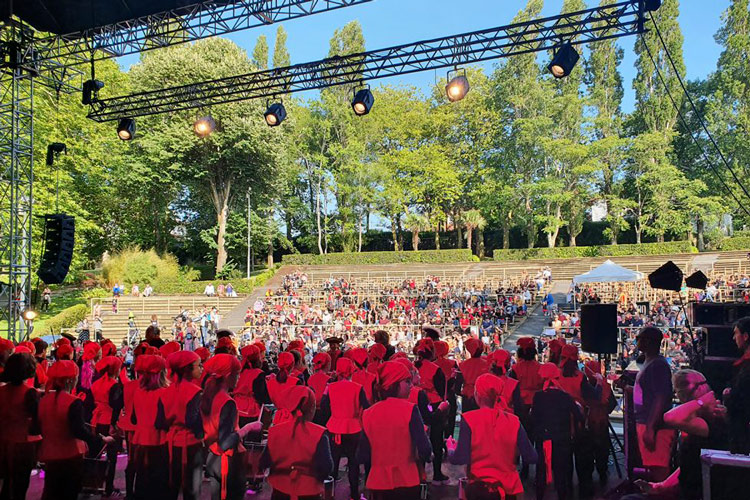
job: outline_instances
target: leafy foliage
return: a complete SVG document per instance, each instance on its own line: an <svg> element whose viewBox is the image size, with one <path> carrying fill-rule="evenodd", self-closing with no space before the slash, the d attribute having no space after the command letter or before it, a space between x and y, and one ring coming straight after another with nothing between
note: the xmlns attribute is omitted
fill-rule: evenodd
<svg viewBox="0 0 750 500"><path fill-rule="evenodd" d="M697 249L688 241L678 242L616 245L577 247L521 249L509 250L495 250L493 256L494 260L499 261L527 260L532 259L557 259L585 257L610 257L644 255L663 255L683 253L696 253Z"/></svg>
<svg viewBox="0 0 750 500"><path fill-rule="evenodd" d="M305 254L290 254L284 256L283 261L284 265L353 265L419 262L430 263L465 262L474 261L470 250L460 249L456 250L435 250L400 252L370 252L348 253L331 253L323 255Z"/></svg>

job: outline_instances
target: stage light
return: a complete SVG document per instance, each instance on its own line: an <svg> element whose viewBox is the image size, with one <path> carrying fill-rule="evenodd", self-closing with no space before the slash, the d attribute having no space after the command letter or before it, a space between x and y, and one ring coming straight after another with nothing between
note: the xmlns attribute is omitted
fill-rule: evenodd
<svg viewBox="0 0 750 500"><path fill-rule="evenodd" d="M104 82L94 79L83 82L82 91L82 104L89 105L98 100L98 91L104 87Z"/></svg>
<svg viewBox="0 0 750 500"><path fill-rule="evenodd" d="M132 140L135 135L136 128L135 121L131 118L123 118L119 120L117 129L117 133L119 138L126 141Z"/></svg>
<svg viewBox="0 0 750 500"><path fill-rule="evenodd" d="M38 313L30 309L25 309L22 314L22 318L27 321L33 321L38 317Z"/></svg>
<svg viewBox="0 0 750 500"><path fill-rule="evenodd" d="M359 116L363 116L369 113L374 103L374 97L369 88L362 88L356 92L352 101L352 107L355 114Z"/></svg>
<svg viewBox="0 0 750 500"><path fill-rule="evenodd" d="M283 122L287 115L287 113L283 104L281 101L270 104L264 114L265 120L268 125L272 127L278 126Z"/></svg>
<svg viewBox="0 0 750 500"><path fill-rule="evenodd" d="M463 74L456 74L458 70L448 73L448 83L446 86L446 95L450 102L457 102L464 98L470 89L470 85L464 69ZM450 77L453 72L454 76Z"/></svg>
<svg viewBox="0 0 750 500"><path fill-rule="evenodd" d="M570 42L565 42L557 49L552 60L548 66L548 69L555 78L559 79L568 76L574 68L580 57L576 50Z"/></svg>
<svg viewBox="0 0 750 500"><path fill-rule="evenodd" d="M211 134L215 129L215 122L213 118L209 115L196 119L193 126L194 131L199 137L204 138Z"/></svg>
<svg viewBox="0 0 750 500"><path fill-rule="evenodd" d="M645 9L652 12L658 10L661 6L661 0L645 0Z"/></svg>

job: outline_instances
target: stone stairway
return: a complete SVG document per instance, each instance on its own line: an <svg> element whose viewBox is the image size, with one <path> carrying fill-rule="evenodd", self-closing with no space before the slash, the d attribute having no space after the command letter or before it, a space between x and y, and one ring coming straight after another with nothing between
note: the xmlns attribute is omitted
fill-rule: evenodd
<svg viewBox="0 0 750 500"><path fill-rule="evenodd" d="M245 325L245 314L248 308L252 306L257 299L265 297L266 293L269 289L273 291L282 285L284 276L292 273L297 269L293 266L283 266L277 270L273 277L267 281L264 286L255 288L252 293L236 304L234 308L226 313L222 322L222 328L227 328L234 331L240 330Z"/></svg>

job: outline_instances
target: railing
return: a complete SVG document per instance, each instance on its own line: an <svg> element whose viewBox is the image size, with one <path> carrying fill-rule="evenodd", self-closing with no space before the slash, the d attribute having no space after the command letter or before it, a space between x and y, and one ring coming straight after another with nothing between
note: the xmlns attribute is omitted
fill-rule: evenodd
<svg viewBox="0 0 750 500"><path fill-rule="evenodd" d="M156 307L160 308L160 312L168 314L176 314L181 312L180 308L185 307L189 310L194 311L198 308L215 306L219 308L221 303L230 301L235 305L246 297L237 295L239 297L203 297L187 296L175 297L171 296L133 297L124 297L127 299L126 304L120 304L120 301L123 297L118 298L118 307L124 307L136 313L144 314L151 311ZM97 297L90 299L90 310L92 311L96 305L111 307L113 299L113 297ZM166 310L162 309L166 306Z"/></svg>

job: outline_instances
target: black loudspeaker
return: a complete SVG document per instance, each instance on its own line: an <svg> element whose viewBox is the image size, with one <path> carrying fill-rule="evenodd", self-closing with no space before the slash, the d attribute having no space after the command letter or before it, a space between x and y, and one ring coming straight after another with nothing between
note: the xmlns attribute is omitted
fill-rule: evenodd
<svg viewBox="0 0 750 500"><path fill-rule="evenodd" d="M46 284L57 284L62 283L67 274L72 260L75 240L75 217L62 214L53 214L45 216L45 249L37 275Z"/></svg>
<svg viewBox="0 0 750 500"><path fill-rule="evenodd" d="M688 287L698 289L704 290L708 283L708 278L703 272L699 270L694 273L685 279L685 282Z"/></svg>
<svg viewBox="0 0 750 500"><path fill-rule="evenodd" d="M688 313L689 318L693 326L731 326L739 319L745 317L750 317L750 304L728 303L692 303Z"/></svg>
<svg viewBox="0 0 750 500"><path fill-rule="evenodd" d="M616 304L583 304L581 307L581 336L582 350L590 353L605 354L616 354L618 345L617 310Z"/></svg>
<svg viewBox="0 0 750 500"><path fill-rule="evenodd" d="M649 282L651 287L655 289L669 290L679 292L681 288L683 279L683 271L671 261L668 262L651 273L648 277Z"/></svg>
<svg viewBox="0 0 750 500"><path fill-rule="evenodd" d="M714 358L739 358L741 354L736 345L733 339L733 326L705 326L706 334L706 356Z"/></svg>

